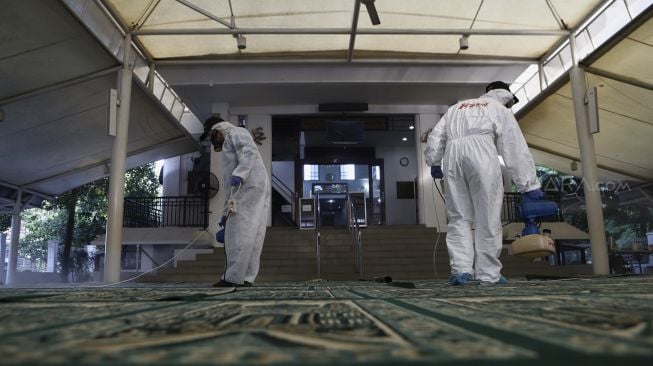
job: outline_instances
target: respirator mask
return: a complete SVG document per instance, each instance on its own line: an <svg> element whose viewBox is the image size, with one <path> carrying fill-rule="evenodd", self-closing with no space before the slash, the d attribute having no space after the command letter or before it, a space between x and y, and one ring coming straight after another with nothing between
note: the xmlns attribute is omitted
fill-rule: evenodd
<svg viewBox="0 0 653 366"><path fill-rule="evenodd" d="M224 141L224 137L216 130L213 130L210 136L211 143L213 146L213 150L216 152L221 152L223 148Z"/></svg>

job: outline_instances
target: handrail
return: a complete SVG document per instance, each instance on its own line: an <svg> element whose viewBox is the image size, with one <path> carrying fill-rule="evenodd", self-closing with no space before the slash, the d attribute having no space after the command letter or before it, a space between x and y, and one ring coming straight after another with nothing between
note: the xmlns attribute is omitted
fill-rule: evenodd
<svg viewBox="0 0 653 366"><path fill-rule="evenodd" d="M299 220L296 209L296 205L298 201L299 195L291 190L284 182L279 179L276 175L272 174L272 184L274 189L276 189L283 198L290 203L291 209L291 213L290 211L291 218L294 222L298 222Z"/></svg>
<svg viewBox="0 0 653 366"><path fill-rule="evenodd" d="M315 227L316 249L316 255L317 275L317 279L321 278L321 270L320 247L320 210L319 191L316 191L314 197L315 203L314 205L316 213L315 222Z"/></svg>
<svg viewBox="0 0 653 366"><path fill-rule="evenodd" d="M362 242L362 233L360 229L359 219L354 202L348 194L349 205L351 214L350 215L350 220L349 227L352 232L352 245L354 254L356 261L356 270L359 274L359 279L363 280L363 265Z"/></svg>
<svg viewBox="0 0 653 366"><path fill-rule="evenodd" d="M290 202L295 202L295 198L299 195L296 193L285 184L282 180L272 173L271 175L273 183L275 183L280 186L285 191L281 193L283 193L287 194L291 198Z"/></svg>

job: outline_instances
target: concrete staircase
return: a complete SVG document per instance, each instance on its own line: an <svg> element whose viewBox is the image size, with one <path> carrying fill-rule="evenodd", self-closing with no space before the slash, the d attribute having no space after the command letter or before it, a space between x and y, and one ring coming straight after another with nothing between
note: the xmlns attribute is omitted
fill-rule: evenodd
<svg viewBox="0 0 653 366"><path fill-rule="evenodd" d="M403 225L401 226L375 226L362 229L363 247L363 277L367 279L388 275L397 280L408 280L442 278L446 279L450 272L444 232L439 235L435 229L417 225ZM280 227L268 228L262 254L260 270L257 282L296 281L303 281L317 278L314 231ZM361 277L356 271L351 232L343 228L326 228L321 230L321 278L327 280L356 280ZM177 267L160 270L154 274L141 277L141 282L215 282L224 269L225 263L224 250L218 247L212 254L199 254L195 260L179 261ZM567 275L580 270L567 265L561 273L561 267L552 267L544 262L532 262L508 255L505 250L501 258L504 265L503 274L509 277L522 277L527 274L548 275ZM434 248L437 240L437 249L434 256Z"/></svg>

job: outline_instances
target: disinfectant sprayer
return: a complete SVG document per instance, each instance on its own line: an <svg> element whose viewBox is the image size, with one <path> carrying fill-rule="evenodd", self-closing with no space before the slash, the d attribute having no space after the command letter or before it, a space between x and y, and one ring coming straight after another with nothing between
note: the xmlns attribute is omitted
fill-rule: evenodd
<svg viewBox="0 0 653 366"><path fill-rule="evenodd" d="M558 206L555 202L543 200L533 200L524 195L521 202L516 205L516 210L519 217L525 222L525 226L522 231L522 235L512 243L512 254L530 259L547 256L555 254L555 246L553 240L549 237L542 235L539 228L541 219L545 217L557 215L558 210Z"/></svg>

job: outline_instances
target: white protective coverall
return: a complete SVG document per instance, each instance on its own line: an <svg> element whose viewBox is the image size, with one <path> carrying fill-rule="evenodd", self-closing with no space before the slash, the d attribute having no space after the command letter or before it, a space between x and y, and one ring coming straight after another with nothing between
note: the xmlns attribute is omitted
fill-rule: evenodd
<svg viewBox="0 0 653 366"><path fill-rule="evenodd" d="M446 204L449 218L447 238L447 244L452 274L469 273L479 281L496 282L500 279L501 264L499 257L502 247L501 213L503 201L503 182L498 154L502 156L509 174L521 193L541 188L537 178L533 159L512 111L503 105L514 97L509 91L502 89L493 89L479 98L462 101L451 107L434 127L428 138L425 154L426 163L431 166L442 166L445 183Z"/></svg>
<svg viewBox="0 0 653 366"><path fill-rule="evenodd" d="M253 283L259 271L260 257L262 250L269 214L270 190L270 177L265 167L259 151L248 130L244 128L237 127L228 122L221 122L212 127L222 133L225 137L222 152L223 186L229 187L225 193L225 208L230 197L230 191L234 193L233 197L237 205L237 211L229 215L225 228L225 247L226 265L222 279L235 284L242 284L246 281ZM230 186L232 176L242 177L242 183L239 189Z"/></svg>

